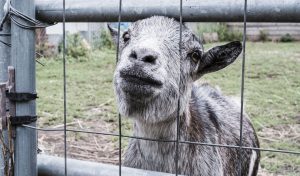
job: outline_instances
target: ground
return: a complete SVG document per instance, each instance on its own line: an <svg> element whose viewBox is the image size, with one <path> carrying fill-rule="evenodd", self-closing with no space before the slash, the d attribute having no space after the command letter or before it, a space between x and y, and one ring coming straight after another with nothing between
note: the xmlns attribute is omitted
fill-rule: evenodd
<svg viewBox="0 0 300 176"><path fill-rule="evenodd" d="M248 42L246 50L246 64L245 95L246 109L257 131L262 148L268 148L284 150L300 151L300 49L300 43L252 43ZM118 133L118 118L112 84L113 72L115 65L115 52L111 50L103 50L90 52L88 61L77 61L68 58L67 67L67 114L68 128L103 132ZM63 128L63 92L62 59L44 58L39 60L46 66L37 65L37 91L40 97L37 101L37 106L39 118L38 123L40 127ZM68 132L68 157L100 162L118 164L118 137ZM269 152L262 152L260 176L290 175L300 175L300 159L299 155L286 154ZM203 77L202 82L207 82L212 85L220 87L225 94L240 97L241 67L241 56L238 61L224 70ZM39 132L39 148L45 153L53 155L62 156L63 152L63 132ZM131 134L131 122L123 117L122 130L123 134ZM122 147L124 152L128 139L122 138ZM210 44L205 46L206 49L217 44Z"/></svg>

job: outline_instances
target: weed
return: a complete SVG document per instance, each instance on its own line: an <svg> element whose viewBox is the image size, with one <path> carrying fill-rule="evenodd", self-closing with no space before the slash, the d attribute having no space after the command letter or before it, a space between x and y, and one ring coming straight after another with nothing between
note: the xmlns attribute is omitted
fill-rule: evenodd
<svg viewBox="0 0 300 176"><path fill-rule="evenodd" d="M48 42L48 39L46 34L46 30L44 29L37 29L36 32L36 47L37 57L54 57L56 54L55 49L56 47Z"/></svg>
<svg viewBox="0 0 300 176"><path fill-rule="evenodd" d="M99 31L100 35L100 37L95 38L94 42L93 43L93 47L96 49L114 49L115 47L115 46L112 40L111 36L107 30L102 29L102 30Z"/></svg>
<svg viewBox="0 0 300 176"><path fill-rule="evenodd" d="M264 30L260 30L259 33L259 41L261 41L265 42L269 40L268 37L268 33Z"/></svg>
<svg viewBox="0 0 300 176"><path fill-rule="evenodd" d="M73 58L76 60L80 60L84 57L85 58L87 58L88 50L88 46L86 46L83 40L83 39L79 33L74 33L76 34L67 34L66 43L66 53L67 57L72 58ZM62 53L63 49L63 40L59 45L59 52Z"/></svg>
<svg viewBox="0 0 300 176"><path fill-rule="evenodd" d="M283 42L293 42L294 40L294 38L288 33L286 34L280 38L280 41Z"/></svg>
<svg viewBox="0 0 300 176"><path fill-rule="evenodd" d="M226 24L224 23L202 23L198 25L197 24L196 34L202 38L203 38L203 33L211 33L216 32L218 35L219 41L241 41L243 37L242 33L239 31L234 30L230 30Z"/></svg>

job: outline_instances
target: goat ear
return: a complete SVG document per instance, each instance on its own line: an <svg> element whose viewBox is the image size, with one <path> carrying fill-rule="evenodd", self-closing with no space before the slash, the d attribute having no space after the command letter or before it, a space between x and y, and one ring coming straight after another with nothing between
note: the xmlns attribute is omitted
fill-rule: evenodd
<svg viewBox="0 0 300 176"><path fill-rule="evenodd" d="M114 28L113 28L108 24L107 26L110 32L112 39L113 40L115 44L117 44L118 36L118 31Z"/></svg>
<svg viewBox="0 0 300 176"><path fill-rule="evenodd" d="M236 41L223 45L214 47L203 54L202 58L199 64L198 71L197 70L199 76L200 76L207 73L217 71L224 68L234 62L241 52L242 50L242 46L241 42L237 41Z"/></svg>

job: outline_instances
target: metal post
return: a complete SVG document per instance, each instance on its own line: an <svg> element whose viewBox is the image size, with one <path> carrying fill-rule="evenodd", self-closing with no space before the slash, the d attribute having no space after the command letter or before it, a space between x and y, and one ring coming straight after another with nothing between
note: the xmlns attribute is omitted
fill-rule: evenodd
<svg viewBox="0 0 300 176"><path fill-rule="evenodd" d="M15 92L22 92L35 93L36 90L35 85L36 84L35 79L35 31L31 30L23 29L12 23L11 28L12 34L11 38L12 42L11 53L11 59L12 65L15 69L15 79L16 83ZM36 131L26 128L20 126L16 127L15 152L15 166L14 170L15 176L33 176L37 175L36 162L37 164L37 140ZM12 0L12 6L16 9L30 17L35 18L35 4L34 0ZM27 102L16 102L16 116L35 116L36 112L35 101L31 101ZM30 126L36 126L36 123L31 123Z"/></svg>
<svg viewBox="0 0 300 176"><path fill-rule="evenodd" d="M10 62L10 47L2 43L0 43L0 83L3 83L7 81L8 79L8 71L7 69ZM4 36L0 36L0 40L8 44L11 42L10 38L9 33L10 35L10 25L7 21L6 23L4 23L3 29L0 33L4 34L8 34L9 35ZM9 154L6 155L8 156L4 156L3 157L2 152L0 152L0 175L4 175L5 165L4 165L6 160L7 162L9 159ZM5 145L8 146L8 133L7 129L3 123L2 126L2 133ZM4 15L4 8L5 0L0 0L0 20L3 19ZM0 151L2 151L2 145L0 145ZM2 120L1 117L0 120Z"/></svg>
<svg viewBox="0 0 300 176"><path fill-rule="evenodd" d="M183 3L183 18L185 22L243 22L243 13L244 0L185 0ZM300 22L300 5L299 0L248 0L248 11L247 22ZM66 16L67 22L118 22L118 0L89 0L88 2L85 0L68 0L66 3ZM123 2L122 13L122 21L134 21L154 15L161 15L178 18L179 5L173 0L127 0ZM37 10L37 18L43 21L50 22L62 22L62 0L37 0L36 6Z"/></svg>

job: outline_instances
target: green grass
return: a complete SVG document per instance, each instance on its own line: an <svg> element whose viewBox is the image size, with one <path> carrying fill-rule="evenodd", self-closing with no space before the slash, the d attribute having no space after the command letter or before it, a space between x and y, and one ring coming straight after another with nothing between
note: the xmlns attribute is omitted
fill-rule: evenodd
<svg viewBox="0 0 300 176"><path fill-rule="evenodd" d="M246 110L260 136L264 136L265 130L299 124L300 108L300 43L252 43L248 42L246 51L245 92ZM110 50L90 52L89 61L81 62L67 61L67 119L69 123L76 119L91 120L100 119L109 123L117 124L117 114L112 84L113 72L115 65L115 52ZM63 84L62 59L40 59L46 66L37 66L37 90L39 94L39 98L37 104L40 126L54 125L63 123ZM224 93L233 96L240 97L241 73L241 56L238 61L224 70L205 76L201 79L220 87ZM287 175L297 175L300 171L300 157L296 155L262 152L262 167L269 172ZM300 150L299 138L291 139L285 137L280 140L270 141L261 138L261 147L290 150ZM131 125L128 121L124 121L124 133L130 133L130 129ZM91 111L95 108L101 112L96 115ZM204 47L207 48L218 44L209 44ZM277 137L270 134L269 138Z"/></svg>
<svg viewBox="0 0 300 176"><path fill-rule="evenodd" d="M300 51L299 49L300 43L247 43L246 55L245 86L245 95L247 112L252 118L257 129L261 129L259 123L264 125L264 127L270 127L276 125L288 123L293 123L293 118L300 114L300 81L299 77L300 73ZM241 63L242 59L240 55L240 59L232 65L222 71L204 76L204 79L214 85L217 85L228 94L240 96L241 74Z"/></svg>
<svg viewBox="0 0 300 176"><path fill-rule="evenodd" d="M74 120L74 118L90 118L86 111L94 107L102 105L102 104L112 106L106 113L105 111L103 115L108 119L116 115L116 111L114 107L114 95L112 89L112 77L115 63L114 56L115 56L114 51L107 50L102 52L98 51L94 52L90 55L90 61L82 62L73 62L68 60L67 65L67 107L68 121L70 122ZM62 59L44 59L40 61L47 65L44 67L38 65L37 72L37 89L41 98L38 101L38 111L43 118L41 120L43 125L50 125L62 123L63 111L63 84Z"/></svg>

